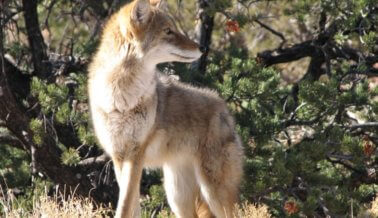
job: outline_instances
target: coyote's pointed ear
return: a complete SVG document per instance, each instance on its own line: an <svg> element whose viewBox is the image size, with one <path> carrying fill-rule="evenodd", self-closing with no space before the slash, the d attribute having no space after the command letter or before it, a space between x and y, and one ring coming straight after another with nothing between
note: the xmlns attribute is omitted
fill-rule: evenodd
<svg viewBox="0 0 378 218"><path fill-rule="evenodd" d="M167 4L165 0L150 0L151 7L152 6L156 8L160 8L158 9L165 10L167 8Z"/></svg>
<svg viewBox="0 0 378 218"><path fill-rule="evenodd" d="M146 23L150 17L151 13L151 8L150 4L148 0L136 0L136 1L133 7L131 15L131 21L138 25L142 25Z"/></svg>

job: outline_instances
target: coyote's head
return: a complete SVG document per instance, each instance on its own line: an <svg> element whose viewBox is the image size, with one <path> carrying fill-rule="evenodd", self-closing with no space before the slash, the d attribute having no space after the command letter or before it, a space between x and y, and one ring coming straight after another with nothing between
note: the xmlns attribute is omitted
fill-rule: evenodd
<svg viewBox="0 0 378 218"><path fill-rule="evenodd" d="M191 62L199 58L202 54L197 44L179 32L178 31L172 19L166 13L159 9L160 1L154 0L152 4L147 0L135 0L135 1L124 7L118 12L117 17L120 30L119 30L122 35L124 44L129 44L135 55L153 64L176 61L181 62Z"/></svg>

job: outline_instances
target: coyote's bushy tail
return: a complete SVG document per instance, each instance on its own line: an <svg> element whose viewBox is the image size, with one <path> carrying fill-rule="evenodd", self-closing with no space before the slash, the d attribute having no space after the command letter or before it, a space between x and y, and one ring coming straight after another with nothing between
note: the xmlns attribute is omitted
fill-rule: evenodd
<svg viewBox="0 0 378 218"><path fill-rule="evenodd" d="M204 199L202 197L200 193L198 193L198 195L196 199L196 211L195 211L198 218L214 218L216 217L212 214L210 209L208 205Z"/></svg>

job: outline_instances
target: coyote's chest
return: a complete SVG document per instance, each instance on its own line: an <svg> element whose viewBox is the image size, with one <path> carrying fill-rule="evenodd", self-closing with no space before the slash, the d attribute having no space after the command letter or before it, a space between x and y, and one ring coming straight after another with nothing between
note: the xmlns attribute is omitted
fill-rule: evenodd
<svg viewBox="0 0 378 218"><path fill-rule="evenodd" d="M107 153L112 154L131 154L134 149L145 141L155 122L156 110L156 101L154 97L148 101L139 104L130 110L121 112L116 110L110 112L106 112L99 110L93 113L93 117L95 122L95 127L96 133L101 144Z"/></svg>
<svg viewBox="0 0 378 218"><path fill-rule="evenodd" d="M107 153L111 155L124 154L129 155L136 147L144 142L155 121L157 103L155 73L154 70L138 65L131 60L123 60L122 64L116 64L111 68L109 64L105 64L95 71L89 82L89 91L92 116L97 137L100 143Z"/></svg>
<svg viewBox="0 0 378 218"><path fill-rule="evenodd" d="M138 132L143 131L147 124L150 117L148 113L148 108L144 105L138 105L131 110L125 112L113 111L104 115L106 120L105 122L109 132L112 133L113 137L116 138L123 136L132 139L138 139Z"/></svg>

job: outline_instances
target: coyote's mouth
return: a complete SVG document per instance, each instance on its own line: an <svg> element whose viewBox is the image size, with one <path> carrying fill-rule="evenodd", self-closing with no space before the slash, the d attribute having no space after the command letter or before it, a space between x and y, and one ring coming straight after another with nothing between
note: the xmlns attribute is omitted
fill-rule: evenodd
<svg viewBox="0 0 378 218"><path fill-rule="evenodd" d="M171 54L179 57L183 59L192 60L196 59L198 58L192 57L183 56L175 53L170 52L172 53Z"/></svg>

